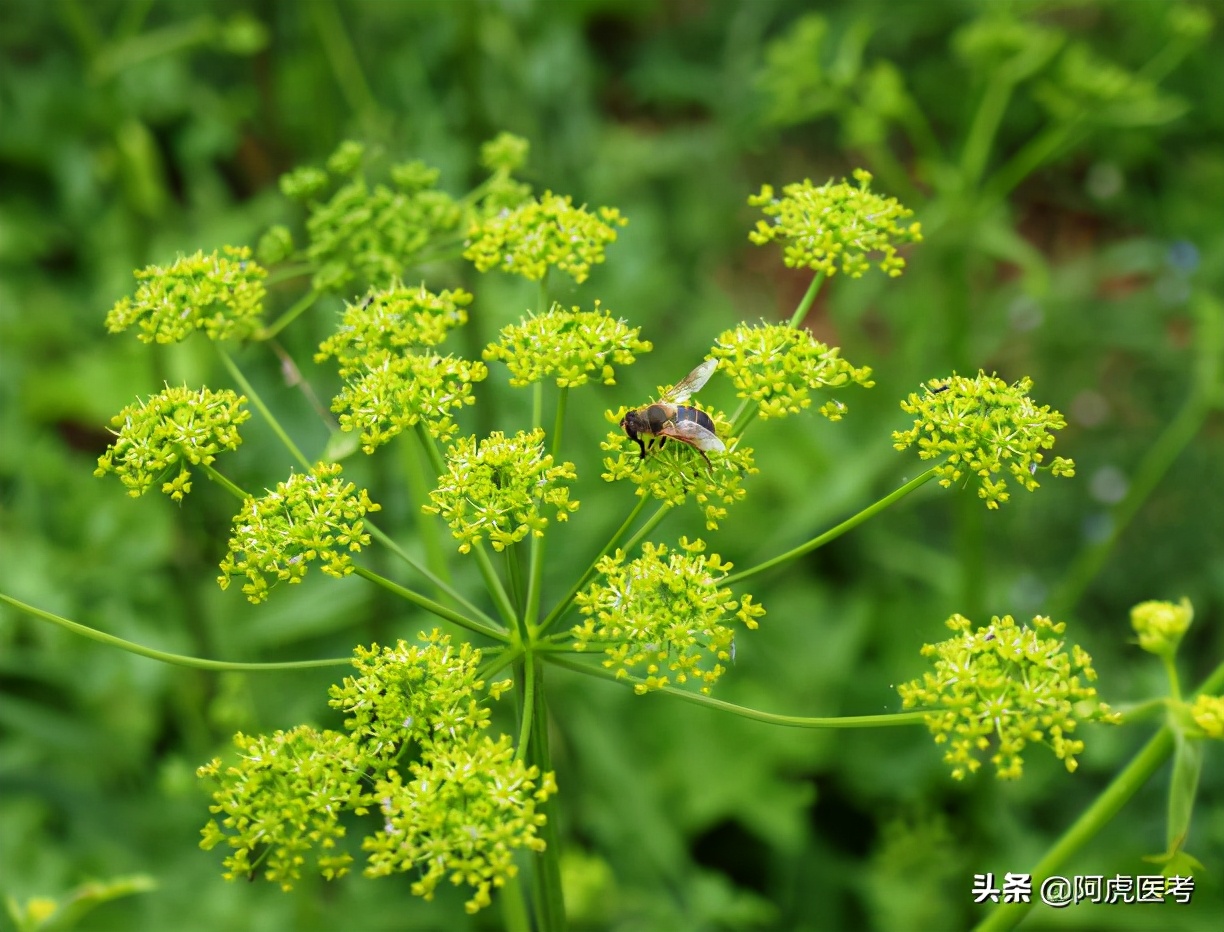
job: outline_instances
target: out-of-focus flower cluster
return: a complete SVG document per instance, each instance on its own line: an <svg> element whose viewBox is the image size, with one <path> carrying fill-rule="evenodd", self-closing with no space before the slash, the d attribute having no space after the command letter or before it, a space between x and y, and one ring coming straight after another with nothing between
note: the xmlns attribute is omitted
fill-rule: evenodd
<svg viewBox="0 0 1224 932"><path fill-rule="evenodd" d="M726 451L708 451L709 467L698 451L679 441L671 440L664 444L646 437L648 454L644 461L636 444L619 428L609 432L600 448L611 455L604 456L602 478L609 482L627 480L637 485L637 496L649 495L672 506L680 506L691 496L702 510L707 529L715 530L727 514L727 507L743 499L747 493L742 485L744 477L760 472L754 463L752 448L729 440ZM702 409L714 421L717 435L725 440L731 426L724 415L714 409ZM619 425L628 409L622 408L605 414L610 422Z"/></svg>
<svg viewBox="0 0 1224 932"><path fill-rule="evenodd" d="M917 417L911 430L893 432L894 447L901 451L916 442L921 459L945 458L936 468L943 487L975 477L980 480L978 494L992 510L1010 498L1005 470L1023 488L1033 492L1039 485L1035 476L1045 457L1041 451L1053 446L1055 439L1051 432L1066 427L1063 415L1047 406L1039 406L1027 395L1033 384L1027 377L1012 385L981 371L974 377L957 376L929 382L922 394L912 393L900 404L903 410ZM1074 462L1062 457L1055 457L1049 466L1053 476L1074 476Z"/></svg>
<svg viewBox="0 0 1224 932"><path fill-rule="evenodd" d="M167 267L149 266L134 273L139 284L135 295L120 299L108 313L105 323L109 332L118 333L137 325L137 338L146 343L169 343L181 341L197 330L203 330L211 340L245 339L259 328L265 291L263 281L267 272L252 260L250 248L226 246L219 252L182 257Z"/></svg>
<svg viewBox="0 0 1224 932"><path fill-rule="evenodd" d="M1139 644L1142 649L1156 655L1170 657L1174 655L1181 640L1193 620L1193 608L1188 598L1184 598L1178 603L1163 601L1148 601L1135 605L1130 612L1131 625L1138 636Z"/></svg>
<svg viewBox="0 0 1224 932"><path fill-rule="evenodd" d="M439 477L437 488L429 493L432 504L423 507L425 511L440 515L452 528L453 536L460 541L459 550L465 554L486 535L498 552L531 534L542 536L549 519L542 513L546 507L555 509L556 520L565 521L580 504L570 500L568 483L576 479L574 465L568 462L555 464L552 456L544 451L544 430L536 429L529 433L520 432L509 438L499 431L478 442L475 437L460 438L447 452L447 473Z"/></svg>
<svg viewBox="0 0 1224 932"><path fill-rule="evenodd" d="M760 207L769 220L759 220L748 238L758 246L777 241L784 243L784 264L792 268L807 268L830 275L840 271L855 279L868 272L873 255L880 270L892 277L900 276L906 262L898 253L898 246L923 239L918 222L901 224L914 213L893 198L887 198L870 191L871 173L858 168L854 173L857 187L845 181L815 186L810 180L786 185L779 199L770 185L763 185L759 194L749 197L748 204Z"/></svg>
<svg viewBox="0 0 1224 932"><path fill-rule="evenodd" d="M1073 772L1085 744L1072 736L1081 721L1117 722L1121 719L1097 698L1096 689L1088 684L1097 679L1088 654L1075 644L1068 653L1062 636L1066 625L1038 615L1030 625L1018 626L1011 616L993 617L990 625L973 630L972 621L957 613L945 623L957 635L943 642L923 645L922 655L931 659L935 670L898 687L905 708L929 708L925 721L938 744L949 744L943 760L952 766L952 776L959 780L978 770L986 753L1000 779L1019 779L1023 770L1022 752L1029 743L1043 743Z"/></svg>
<svg viewBox="0 0 1224 932"><path fill-rule="evenodd" d="M440 354L433 348L444 340L450 330L465 323L471 295L459 289L432 294L422 286L410 288L395 282L389 289L372 291L360 304L347 305L337 332L322 343L315 361L336 358L345 384L332 403L343 431L359 430L363 450L368 453L420 421L434 437L447 438L459 429L452 419L455 411L474 402L471 385L487 377L487 367L481 362Z"/></svg>
<svg viewBox="0 0 1224 932"><path fill-rule="evenodd" d="M552 266L568 274L579 284L588 277L592 265L604 262L604 248L617 238L616 228L629 222L614 208L602 207L593 213L582 207L574 207L571 197L546 192L541 196L478 221L469 230L464 257L472 261L480 272L498 269L539 282Z"/></svg>
<svg viewBox="0 0 1224 932"><path fill-rule="evenodd" d="M580 386L595 378L608 385L615 384L615 366L632 365L637 355L652 350L651 343L639 339L640 329L629 327L623 320L615 318L596 300L594 309L586 312L577 307L566 310L556 303L545 313L526 317L518 323L503 327L498 341L485 349L483 356L486 361L501 360L510 369L512 386L521 387L548 378L555 378L558 387L569 388Z"/></svg>
<svg viewBox="0 0 1224 932"><path fill-rule="evenodd" d="M477 675L482 653L465 644L457 649L436 629L418 644L358 649L354 663L360 673L331 689L331 705L345 712L345 733L301 727L266 738L235 737L240 760L226 768L218 758L199 769L199 775L217 781L211 811L221 818L205 826L201 846L208 849L223 842L231 849L225 860L228 880L251 876L260 864L266 865L265 877L288 889L297 881L313 850L317 869L329 879L346 873L354 857L340 846L345 833L342 813L380 815L379 824L361 843L368 856L367 877L414 872L413 893L430 900L443 879L472 889L465 908L473 913L490 903L492 891L516 875L515 852L544 848L538 831L546 819L537 807L556 791L554 776L516 760L508 737L487 737L490 714L480 698L484 691L496 698L511 685L506 681L488 685Z"/></svg>
<svg viewBox="0 0 1224 932"><path fill-rule="evenodd" d="M139 497L176 465L178 474L162 483L161 491L179 502L191 489L191 474L187 464L211 464L221 450L236 450L242 441L237 428L250 417L250 412L241 408L246 399L229 390L214 392L205 388L195 391L182 387L168 387L142 402L127 406L112 419L117 439L99 459L95 475L100 477L112 472L116 473L132 497Z"/></svg>
<svg viewBox="0 0 1224 932"><path fill-rule="evenodd" d="M318 561L323 572L338 579L354 571L350 554L369 544L369 535L364 532L364 515L381 507L370 500L367 492L340 478L340 464L317 464L310 473L297 473L260 498L247 498L234 520L234 535L229 541L229 551L221 564L220 586L225 590L234 576L246 576L242 591L252 603L266 601L271 586L280 581L299 583L304 577L311 562Z"/></svg>
<svg viewBox="0 0 1224 932"><path fill-rule="evenodd" d="M602 578L575 598L587 620L573 629L577 650L602 649L606 656L603 664L620 676L641 673L645 680L634 687L638 693L694 679L707 694L732 658L735 630L727 623L735 619L754 630L765 610L747 594L737 601L728 588L721 585L731 567L716 554L704 555L705 543L681 538L680 549L671 551L664 545L643 544L643 556L628 562L623 550L601 558L596 567Z"/></svg>
<svg viewBox="0 0 1224 932"><path fill-rule="evenodd" d="M1195 724L1202 732L1205 737L1216 739L1224 739L1224 696L1199 695L1195 699L1190 711L1191 716Z"/></svg>
<svg viewBox="0 0 1224 932"><path fill-rule="evenodd" d="M874 385L869 367L856 368L840 357L840 349L817 341L808 330L762 323L756 326L744 324L720 334L710 354L721 361L721 369L735 385L738 396L757 403L761 418L779 417L797 413L810 406L812 392L821 388L834 389L854 384L869 388ZM820 413L832 420L839 420L847 409L841 401L830 400L820 407Z"/></svg>

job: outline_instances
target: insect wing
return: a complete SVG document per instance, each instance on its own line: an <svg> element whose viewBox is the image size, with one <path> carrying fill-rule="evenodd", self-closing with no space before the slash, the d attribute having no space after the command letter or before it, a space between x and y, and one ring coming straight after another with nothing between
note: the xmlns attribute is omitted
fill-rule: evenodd
<svg viewBox="0 0 1224 932"><path fill-rule="evenodd" d="M706 384L718 365L718 359L708 359L693 370L682 380L664 394L663 400L670 403L679 403L687 400L690 396L698 391Z"/></svg>
<svg viewBox="0 0 1224 932"><path fill-rule="evenodd" d="M680 421L665 426L659 433L660 436L669 437L691 445L701 451L725 451L725 445L716 435L707 428L693 421Z"/></svg>

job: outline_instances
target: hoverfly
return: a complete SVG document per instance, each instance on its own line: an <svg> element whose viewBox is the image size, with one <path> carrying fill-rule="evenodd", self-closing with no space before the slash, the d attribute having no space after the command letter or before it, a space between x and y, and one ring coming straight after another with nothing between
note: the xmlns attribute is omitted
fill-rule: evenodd
<svg viewBox="0 0 1224 932"><path fill-rule="evenodd" d="M725 444L716 436L714 423L709 415L695 407L682 403L703 387L717 367L718 359L709 359L702 363L668 391L655 403L628 411L620 422L628 437L638 444L641 458L645 460L647 453L643 436L660 438L660 446L670 438L692 447L711 465L706 451L725 451Z"/></svg>

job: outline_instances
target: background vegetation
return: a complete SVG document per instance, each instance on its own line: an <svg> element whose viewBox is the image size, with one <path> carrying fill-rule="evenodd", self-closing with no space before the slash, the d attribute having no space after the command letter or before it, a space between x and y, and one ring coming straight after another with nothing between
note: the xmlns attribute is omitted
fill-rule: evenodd
<svg viewBox="0 0 1224 932"><path fill-rule="evenodd" d="M458 192L478 176L477 146L503 129L531 140L530 182L629 217L606 262L565 303L604 302L657 348L571 413L582 511L563 534L579 560L622 519L625 500L597 480L604 408L633 402L690 371L717 333L740 320L788 316L809 280L746 240L759 185L875 172L875 188L915 208L927 234L902 281L829 282L807 326L878 376L837 425L813 416L753 428L761 474L714 538L721 553L747 567L853 512L920 468L891 448L889 433L907 423L896 402L925 379L984 368L1010 380L1032 375L1035 397L1069 415L1056 452L1076 458L1080 474L988 514L974 498L932 488L758 587L769 613L717 695L762 708L810 715L896 711L895 685L920 672L919 644L943 637L946 616L1055 613L1095 657L1103 698L1118 704L1163 692L1160 666L1131 645L1126 611L1139 600L1190 596L1198 615L1184 651L1186 683L1195 683L1224 656L1224 426L1196 378L1214 353L1195 311L1224 281L1224 43L1193 25L1221 3L709 2L111 2L3 0L0 28L0 588L24 600L130 639L177 652L239 660L336 656L433 625L361 581L315 577L259 607L215 583L234 505L206 481L185 507L92 478L112 414L162 384L230 384L203 340L154 350L102 332L105 310L133 288L132 269L224 243L254 243L270 223L302 221L275 188L278 175L357 137L390 159L423 158ZM579 929L948 929L971 923L971 874L1027 870L1155 728L1094 729L1077 775L1036 755L1016 785L983 776L955 785L925 731L817 732L779 729L560 673L551 679L570 915ZM149 873L159 888L102 906L84 922L91 929L450 929L463 917L458 893L424 905L398 880L305 883L293 892L220 880L217 854L196 848L207 802L193 769L227 746L231 734L331 721L324 699L333 671L246 677L184 672L77 638L0 611L0 884L10 897L67 896L86 879ZM1207 864L1192 906L1035 912L1030 928L1215 929L1224 906L1224 752L1209 746L1189 850ZM1159 775L1074 863L1074 873L1135 874L1164 844L1165 775ZM474 327L482 343L534 302L534 287L453 264L430 274L475 290ZM272 352L258 345L242 361L303 446L318 451L325 431ZM383 524L414 521L405 463L383 455L347 466L384 506ZM310 360L342 302L332 297L284 335L284 348L326 399L335 375ZM289 462L269 432L249 429L233 477L260 489L286 476ZM496 367L467 423L477 430L524 427L526 396L510 392ZM1086 86L1115 66L1129 75L1112 94ZM668 526L675 535L700 528L691 515ZM555 546L557 579L575 573Z"/></svg>

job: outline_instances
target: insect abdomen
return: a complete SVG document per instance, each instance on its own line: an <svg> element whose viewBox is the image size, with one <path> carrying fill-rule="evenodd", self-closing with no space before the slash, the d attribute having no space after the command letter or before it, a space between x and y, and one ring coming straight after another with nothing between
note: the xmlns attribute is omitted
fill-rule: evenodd
<svg viewBox="0 0 1224 932"><path fill-rule="evenodd" d="M692 406L677 406L674 418L675 422L692 421L711 432L716 434L715 424L708 414Z"/></svg>

